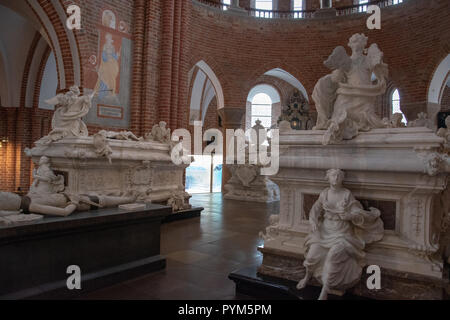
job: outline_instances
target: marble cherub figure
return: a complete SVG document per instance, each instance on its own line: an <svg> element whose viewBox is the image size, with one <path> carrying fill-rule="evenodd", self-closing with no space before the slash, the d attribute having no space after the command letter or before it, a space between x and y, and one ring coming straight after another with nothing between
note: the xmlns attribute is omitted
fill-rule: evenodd
<svg viewBox="0 0 450 320"><path fill-rule="evenodd" d="M159 124L155 124L152 128L151 132L145 135L145 140L148 141L155 141L157 142L170 144L171 142L171 130L165 126L167 125L165 121L160 121Z"/></svg>
<svg viewBox="0 0 450 320"><path fill-rule="evenodd" d="M51 126L52 126L51 132L46 136L37 141L36 144L47 145L51 143L62 139L68 136L81 137L88 137L88 130L86 125L81 118L87 115L91 107L91 102L93 97L96 93L95 91L89 95L80 96L80 89L76 86L72 86L69 91L63 94L62 93L46 101L49 105L56 105L57 107L53 115Z"/></svg>
<svg viewBox="0 0 450 320"><path fill-rule="evenodd" d="M380 216L380 210L371 207L368 211L364 210L360 202L355 199L350 190L343 187L344 171L337 169L329 169L326 176L331 186L321 192L319 198L314 204L309 214L309 221L312 229L305 242L307 249L304 262L306 273L304 278L298 283L297 288L301 289L305 287L309 280L313 277L323 285L319 298L321 300L327 299L328 291L333 290L345 290L353 286L360 280L364 263L365 245L382 239L384 232L384 226Z"/></svg>
<svg viewBox="0 0 450 320"><path fill-rule="evenodd" d="M64 177L60 175L55 175L53 171L50 167L50 160L47 156L42 156L39 160L39 166L33 170L33 182L30 189L33 193L40 194L45 194L62 192L65 188L64 183Z"/></svg>
<svg viewBox="0 0 450 320"><path fill-rule="evenodd" d="M173 212L190 209L192 207L189 203L189 198L191 198L190 194L182 190L180 191L172 191L170 197L167 201L167 205L172 207Z"/></svg>
<svg viewBox="0 0 450 320"><path fill-rule="evenodd" d="M375 110L376 97L383 94L386 90L386 80L388 73L388 67L382 60L383 54L375 43L366 49L368 38L363 34L354 34L349 40L348 46L353 50L350 58L342 46L335 48L330 56L323 64L334 72L318 80L313 92L313 96L318 114L318 119L315 129L327 130L323 138L323 144L325 145L345 139L352 139L361 131L369 131L370 129L386 127L385 123L376 115ZM372 80L373 73L378 81L374 84Z"/></svg>

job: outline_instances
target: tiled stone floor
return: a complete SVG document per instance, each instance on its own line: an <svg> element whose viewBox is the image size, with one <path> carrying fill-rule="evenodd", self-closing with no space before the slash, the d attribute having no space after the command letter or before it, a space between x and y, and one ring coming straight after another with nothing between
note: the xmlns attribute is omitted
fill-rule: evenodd
<svg viewBox="0 0 450 320"><path fill-rule="evenodd" d="M191 200L191 205L204 207L201 217L169 223L162 226L161 235L161 253L167 257L167 266L165 270L150 274L89 293L82 295L80 299L180 299L184 300L229 299L235 299L235 283L228 279L228 274L237 269L261 263L262 256L257 250L257 246L263 243L257 234L267 226L270 214L278 212L279 203L268 204L254 203L230 200L222 200L222 193L194 195Z"/></svg>

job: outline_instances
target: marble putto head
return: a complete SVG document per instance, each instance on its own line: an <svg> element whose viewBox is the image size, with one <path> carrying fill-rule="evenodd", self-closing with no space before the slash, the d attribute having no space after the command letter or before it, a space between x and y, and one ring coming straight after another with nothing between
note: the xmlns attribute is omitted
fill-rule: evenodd
<svg viewBox="0 0 450 320"><path fill-rule="evenodd" d="M366 37L363 33L359 34L355 34L350 37L348 45L352 50L361 52L362 51L363 51L366 46L368 41L368 37Z"/></svg>

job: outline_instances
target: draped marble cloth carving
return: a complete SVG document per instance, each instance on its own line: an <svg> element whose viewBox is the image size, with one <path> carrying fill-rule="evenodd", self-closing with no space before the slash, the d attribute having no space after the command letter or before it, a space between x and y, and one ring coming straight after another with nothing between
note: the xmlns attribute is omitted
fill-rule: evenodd
<svg viewBox="0 0 450 320"><path fill-rule="evenodd" d="M47 103L60 106L54 112L52 120L52 131L47 135L35 143L38 144L48 144L52 142L60 140L68 136L81 137L79 136L88 137L88 130L86 124L82 121L82 117L86 116L91 107L91 102L92 98L95 94L95 92L90 95L79 96L80 92L77 86L73 86L66 94L59 94L53 98L46 101Z"/></svg>
<svg viewBox="0 0 450 320"><path fill-rule="evenodd" d="M342 46L336 47L330 57L323 63L334 72L319 79L314 89L312 96L316 104L318 119L315 129L322 129L327 130L322 141L325 145L345 139L352 139L361 131L369 131L370 129L386 127L385 123L375 114L375 105L376 97L386 92L386 80L388 73L387 64L382 62L383 54L376 44L372 44L369 48L365 49L368 38L363 34L355 34L350 39L348 44L352 51L351 58L347 55L345 50ZM372 73L376 76L377 82L372 84Z"/></svg>
<svg viewBox="0 0 450 320"><path fill-rule="evenodd" d="M329 288L335 288L344 289L352 286L360 279L365 255L364 251L365 245L382 239L384 232L383 223L380 218L380 211L372 207L369 212L365 210L348 189L343 189L342 200L337 203L329 202L328 195L330 188L326 188L321 193L319 198L313 206L310 212L310 220L319 226L316 232L311 233L307 238L305 243L308 249L307 257L303 265L314 270L314 277Z"/></svg>

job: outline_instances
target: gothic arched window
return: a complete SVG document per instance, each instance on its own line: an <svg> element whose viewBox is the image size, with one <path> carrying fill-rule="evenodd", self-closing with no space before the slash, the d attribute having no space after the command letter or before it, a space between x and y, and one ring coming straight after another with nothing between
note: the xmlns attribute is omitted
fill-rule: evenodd
<svg viewBox="0 0 450 320"><path fill-rule="evenodd" d="M401 100L400 95L398 89L394 89L392 92L391 97L391 115L395 114L396 113L400 113L403 115L403 119L402 122L406 124L406 118L402 112L400 108L401 106Z"/></svg>
<svg viewBox="0 0 450 320"><path fill-rule="evenodd" d="M272 100L268 94L262 93L257 93L253 98L251 102L252 106L251 107L251 124L254 125L256 120L260 120L262 125L266 128L270 128L272 120Z"/></svg>

